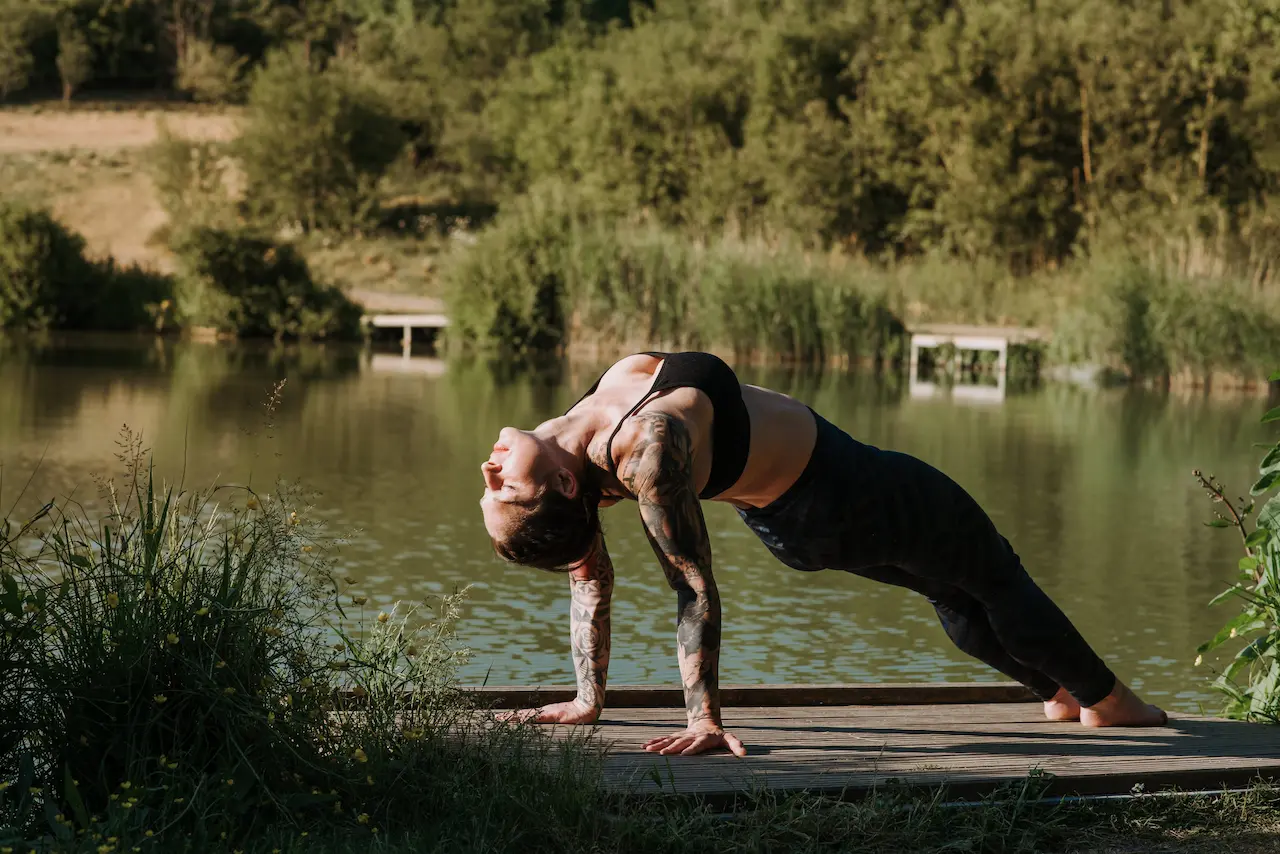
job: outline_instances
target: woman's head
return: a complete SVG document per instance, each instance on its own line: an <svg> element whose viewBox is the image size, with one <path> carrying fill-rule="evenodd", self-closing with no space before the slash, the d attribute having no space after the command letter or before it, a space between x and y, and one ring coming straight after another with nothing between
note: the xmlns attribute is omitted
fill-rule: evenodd
<svg viewBox="0 0 1280 854"><path fill-rule="evenodd" d="M481 501L486 527L496 552L506 560L528 566L551 570L565 569L586 555L599 531L600 490L587 478L587 467L570 453L534 433L508 427L502 430L489 458L481 467L485 483L485 493Z"/></svg>

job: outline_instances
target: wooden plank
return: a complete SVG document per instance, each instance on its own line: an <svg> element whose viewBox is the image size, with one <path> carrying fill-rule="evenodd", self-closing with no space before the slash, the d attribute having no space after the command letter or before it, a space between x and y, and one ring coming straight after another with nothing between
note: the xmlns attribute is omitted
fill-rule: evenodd
<svg viewBox="0 0 1280 854"><path fill-rule="evenodd" d="M947 338L960 337L997 338L1014 342L1044 340L1048 338L1050 333L1045 330L1029 327L1013 327L949 324L916 324L909 327L908 333L912 335L927 335Z"/></svg>
<svg viewBox="0 0 1280 854"><path fill-rule="evenodd" d="M1035 701L1034 695L1021 684L1009 682L986 683L899 683L826 685L804 684L754 685L721 685L720 693L722 707L749 706L753 707L840 706L862 705L891 706L979 703L1019 703ZM576 695L576 688L564 686L478 686L464 688L489 708L520 708L572 700ZM612 709L667 708L684 709L683 689L663 686L610 686L606 694L606 707Z"/></svg>
<svg viewBox="0 0 1280 854"><path fill-rule="evenodd" d="M840 796L855 796L894 781L908 787L948 786L949 797L974 797L1039 770L1052 775L1049 794L1126 794L1137 784L1150 791L1172 788L1215 788L1247 785L1259 778L1280 780L1280 728L1187 715L1174 715L1166 727L1090 729L1073 722L1047 722L1036 704L970 702L939 706L881 706L745 707L725 709L725 724L744 740L749 755L741 759L722 753L691 757L666 757L642 751L644 740L681 729L684 718L680 709L610 708L595 732L611 748L603 766L606 786L635 794L677 792L726 806L746 792L764 787L781 792L805 791Z"/></svg>
<svg viewBox="0 0 1280 854"><path fill-rule="evenodd" d="M374 327L383 328L443 328L448 326L449 322L446 315L438 313L430 313L428 314L388 314L366 315L363 322Z"/></svg>

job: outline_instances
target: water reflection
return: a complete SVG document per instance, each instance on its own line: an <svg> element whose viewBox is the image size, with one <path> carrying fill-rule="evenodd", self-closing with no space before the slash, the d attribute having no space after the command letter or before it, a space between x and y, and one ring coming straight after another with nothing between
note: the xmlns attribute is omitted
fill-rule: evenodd
<svg viewBox="0 0 1280 854"><path fill-rule="evenodd" d="M343 566L375 604L474 586L461 636L476 653L467 678L498 683L566 682L570 679L564 580L502 564L491 554L480 516L478 466L501 425L531 425L569 406L603 366L575 364L533 375L495 370L493 365L373 355L342 348L244 347L110 339L0 352L0 461L5 465L5 503L44 457L24 503L69 495L92 501L91 473L117 472L117 431L126 422L154 448L162 475L191 483L268 482L277 474L303 477L335 532L358 532L342 554ZM998 405L973 406L947 397L912 397L902 381L848 373L743 369L744 379L789 391L864 441L916 454L945 470L973 493L1019 550L1028 568L1121 674L1176 708L1195 709L1205 678L1190 667L1194 649L1225 617L1203 606L1233 575L1237 550L1230 536L1201 527L1207 511L1188 474L1199 465L1243 488L1253 467L1251 443L1263 439L1258 400L1179 399L1138 390L1087 390L1060 384L1009 395ZM726 506L707 507L725 613L723 680L732 683L1000 679L950 646L926 603L911 594L841 573L796 574L775 562ZM674 603L630 507L622 505L603 514L619 573L611 679L617 684L675 681ZM276 412L263 409L271 387L288 379Z"/></svg>

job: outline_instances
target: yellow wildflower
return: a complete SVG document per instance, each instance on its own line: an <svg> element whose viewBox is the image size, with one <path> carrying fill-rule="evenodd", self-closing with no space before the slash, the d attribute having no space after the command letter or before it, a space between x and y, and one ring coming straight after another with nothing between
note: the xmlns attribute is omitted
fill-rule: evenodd
<svg viewBox="0 0 1280 854"><path fill-rule="evenodd" d="M7 790L13 784L9 781L5 781L0 783L0 792Z"/></svg>
<svg viewBox="0 0 1280 854"><path fill-rule="evenodd" d="M224 695L230 696L236 694L236 688L231 686L227 686L223 691Z"/></svg>
<svg viewBox="0 0 1280 854"><path fill-rule="evenodd" d="M195 612L197 616L204 616L208 615L209 611L209 607L201 607Z"/></svg>
<svg viewBox="0 0 1280 854"><path fill-rule="evenodd" d="M348 585L354 585L358 583L357 579L347 576L342 580Z"/></svg>
<svg viewBox="0 0 1280 854"><path fill-rule="evenodd" d="M120 784L120 788L128 790L127 789L131 788L131 781L125 781Z"/></svg>
<svg viewBox="0 0 1280 854"><path fill-rule="evenodd" d="M119 595L115 592L109 592L106 598L106 603L109 608L114 609L118 607L119 603Z"/></svg>
<svg viewBox="0 0 1280 854"><path fill-rule="evenodd" d="M246 505L247 509L252 510L259 509L260 505L258 501L255 497L251 497L247 500Z"/></svg>
<svg viewBox="0 0 1280 854"><path fill-rule="evenodd" d="M306 545L301 548L302 553L310 553L313 551L313 547L310 545Z"/></svg>
<svg viewBox="0 0 1280 854"><path fill-rule="evenodd" d="M378 622L384 623L388 622L389 618L389 614L386 612L380 612L377 617Z"/></svg>
<svg viewBox="0 0 1280 854"><path fill-rule="evenodd" d="M154 695L153 700L156 704L163 704L167 701L167 697L162 694Z"/></svg>
<svg viewBox="0 0 1280 854"><path fill-rule="evenodd" d="M367 775L366 779L366 783L369 785L373 785L374 784L374 780L372 776L371 775Z"/></svg>
<svg viewBox="0 0 1280 854"><path fill-rule="evenodd" d="M234 779L232 778L228 778L225 782L227 786L231 786L234 785Z"/></svg>
<svg viewBox="0 0 1280 854"><path fill-rule="evenodd" d="M1203 659L1201 655L1197 655L1195 662L1194 661L1195 666L1200 666L1202 663Z"/></svg>
<svg viewBox="0 0 1280 854"><path fill-rule="evenodd" d="M352 603L358 606L363 606L367 601L367 597L360 596L360 597L352 596Z"/></svg>
<svg viewBox="0 0 1280 854"><path fill-rule="evenodd" d="M267 719L268 723L274 723L276 718L275 712L268 712Z"/></svg>
<svg viewBox="0 0 1280 854"><path fill-rule="evenodd" d="M357 819L358 823L362 824L368 824L370 817L367 813L361 813Z"/></svg>
<svg viewBox="0 0 1280 854"><path fill-rule="evenodd" d="M174 801L175 804L182 804L185 802L185 798L175 798Z"/></svg>
<svg viewBox="0 0 1280 854"><path fill-rule="evenodd" d="M364 763L368 761L367 755L363 749L358 748L353 752L353 757L357 762Z"/></svg>
<svg viewBox="0 0 1280 854"><path fill-rule="evenodd" d="M227 666L225 661L221 660L215 663L215 669L222 669Z"/></svg>
<svg viewBox="0 0 1280 854"><path fill-rule="evenodd" d="M149 829L149 830L145 831L145 836L149 838L154 836L155 835L154 831Z"/></svg>
<svg viewBox="0 0 1280 854"><path fill-rule="evenodd" d="M179 638L177 634L173 633L169 633L166 637L167 643L171 645L177 645L179 642Z"/></svg>

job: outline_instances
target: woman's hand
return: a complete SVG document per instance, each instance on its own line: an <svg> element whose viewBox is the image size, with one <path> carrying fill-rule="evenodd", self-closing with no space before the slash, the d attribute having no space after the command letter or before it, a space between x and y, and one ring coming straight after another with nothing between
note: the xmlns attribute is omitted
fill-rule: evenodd
<svg viewBox="0 0 1280 854"><path fill-rule="evenodd" d="M708 721L698 721L680 733L652 739L643 745L646 751L657 752L663 755L679 754L684 755L694 755L726 746L734 755L741 757L746 756L746 750L742 742L735 736L723 730L723 728Z"/></svg>
<svg viewBox="0 0 1280 854"><path fill-rule="evenodd" d="M574 701L556 703L534 709L514 710L498 713L497 720L539 723L554 723L575 725L596 723L600 715L600 710L574 699Z"/></svg>

